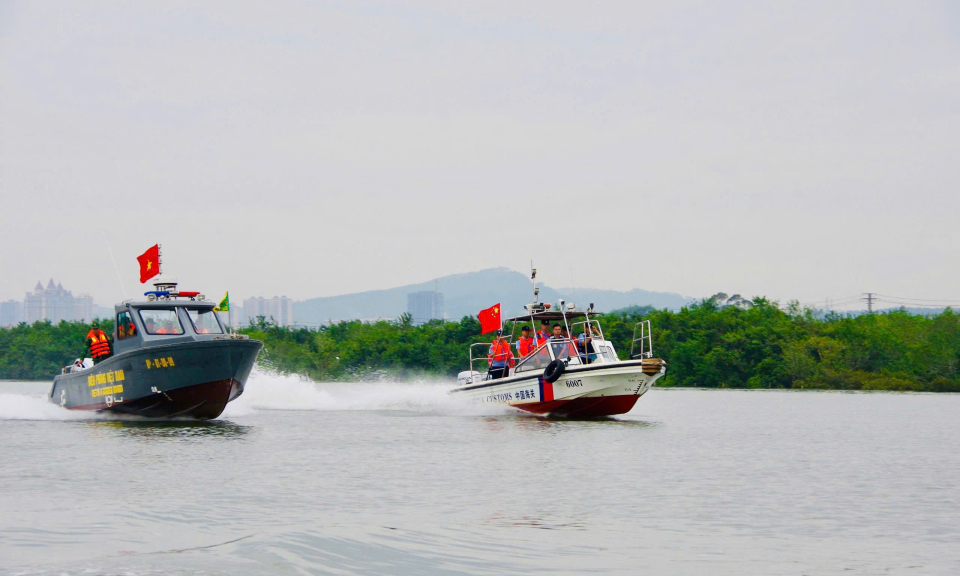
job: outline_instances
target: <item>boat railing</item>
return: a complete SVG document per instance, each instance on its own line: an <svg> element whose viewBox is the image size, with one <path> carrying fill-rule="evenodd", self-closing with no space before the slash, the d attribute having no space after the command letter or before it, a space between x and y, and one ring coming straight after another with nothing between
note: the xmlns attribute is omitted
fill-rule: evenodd
<svg viewBox="0 0 960 576"><path fill-rule="evenodd" d="M579 322L573 323L570 325L571 330L571 335L579 327L582 331L586 332L586 325L589 324L592 335L591 337L600 340L605 340L601 327L598 320L587 320Z"/></svg>
<svg viewBox="0 0 960 576"><path fill-rule="evenodd" d="M493 343L487 342L472 343L469 348L470 360L470 370L471 374L476 373L482 374L481 380L485 380L489 378L489 367L486 363L488 362L489 350ZM478 367L475 363L485 363ZM478 352L474 353L476 348L481 348ZM470 378L475 380L475 377Z"/></svg>
<svg viewBox="0 0 960 576"><path fill-rule="evenodd" d="M575 339L551 339L542 344L533 351L521 358L517 351L514 356L516 364L511 372L515 374L533 370L543 370L552 361L558 359L574 365L580 364L578 344ZM486 380L490 378L489 373L488 357L491 343L482 342L471 344L469 348L470 362L470 374L479 373L483 374L481 380ZM477 377L471 376L472 381ZM483 348L475 352L478 347Z"/></svg>
<svg viewBox="0 0 960 576"><path fill-rule="evenodd" d="M645 358L653 358L652 341L652 333L650 320L644 320L634 325L633 339L631 345L630 359Z"/></svg>

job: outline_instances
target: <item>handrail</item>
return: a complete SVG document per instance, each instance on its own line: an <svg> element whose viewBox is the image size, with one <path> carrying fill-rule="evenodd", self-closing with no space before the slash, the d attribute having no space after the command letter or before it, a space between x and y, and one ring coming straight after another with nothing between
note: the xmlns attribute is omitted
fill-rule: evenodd
<svg viewBox="0 0 960 576"><path fill-rule="evenodd" d="M572 331L578 326L586 325L587 323L591 324L591 330L599 334L599 340L605 340L599 321L595 319L591 319L571 324L570 328L572 337Z"/></svg>
<svg viewBox="0 0 960 576"><path fill-rule="evenodd" d="M578 342L573 338L559 339L553 339L552 337L525 356L515 355L516 365L513 371L524 372L521 368L527 361L531 361L545 349L548 356L547 363L558 358L554 347L560 345L560 350L566 350L566 354L560 354L560 359L571 363L580 364ZM491 343L482 342L470 344L469 349L469 372L488 372L489 366L480 371L475 368L475 362L487 362L488 351ZM475 357L473 349L478 346L482 346L486 348L482 354Z"/></svg>
<svg viewBox="0 0 960 576"><path fill-rule="evenodd" d="M650 320L643 320L634 325L633 338L631 344L630 359L643 358L653 358L652 331ZM634 350L638 342L639 344L639 350L635 355ZM637 329L640 328L640 337L637 336Z"/></svg>

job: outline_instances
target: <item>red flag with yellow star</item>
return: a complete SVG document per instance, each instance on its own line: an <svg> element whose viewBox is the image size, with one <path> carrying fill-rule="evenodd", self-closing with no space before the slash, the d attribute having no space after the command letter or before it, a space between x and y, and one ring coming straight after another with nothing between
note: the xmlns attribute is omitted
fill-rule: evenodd
<svg viewBox="0 0 960 576"><path fill-rule="evenodd" d="M478 313L478 318L481 325L481 334L484 334L501 329L501 315L500 310L501 306L499 303Z"/></svg>
<svg viewBox="0 0 960 576"><path fill-rule="evenodd" d="M137 258L140 266L140 282L143 283L160 273L159 250L158 244L150 248Z"/></svg>

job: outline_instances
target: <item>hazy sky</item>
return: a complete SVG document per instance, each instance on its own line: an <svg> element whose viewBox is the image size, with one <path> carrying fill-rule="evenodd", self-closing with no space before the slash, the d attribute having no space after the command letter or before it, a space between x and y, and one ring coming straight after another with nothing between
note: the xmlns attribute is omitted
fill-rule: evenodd
<svg viewBox="0 0 960 576"><path fill-rule="evenodd" d="M139 291L135 256L156 242L163 244L165 269L180 278L182 287L219 297L228 287L235 297L282 294L298 299L400 285L499 265L526 272L531 257L547 284L669 291L700 297L720 291L809 301L870 291L909 297L960 299L960 166L960 2L639 2L490 1L482 2L0 2L0 3L0 300L16 298L50 276L108 306L123 297L100 230L105 231L130 295Z"/></svg>

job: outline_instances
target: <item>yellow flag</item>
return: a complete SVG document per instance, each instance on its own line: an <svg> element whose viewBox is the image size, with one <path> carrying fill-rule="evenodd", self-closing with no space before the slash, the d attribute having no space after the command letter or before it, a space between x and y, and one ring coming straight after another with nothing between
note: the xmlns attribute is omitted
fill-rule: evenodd
<svg viewBox="0 0 960 576"><path fill-rule="evenodd" d="M214 308L214 311L219 312L227 312L230 310L229 297L229 292L227 291L224 296L219 305Z"/></svg>

